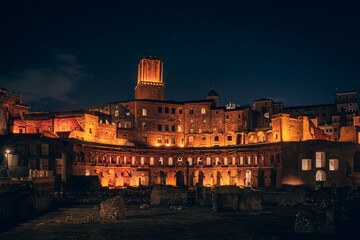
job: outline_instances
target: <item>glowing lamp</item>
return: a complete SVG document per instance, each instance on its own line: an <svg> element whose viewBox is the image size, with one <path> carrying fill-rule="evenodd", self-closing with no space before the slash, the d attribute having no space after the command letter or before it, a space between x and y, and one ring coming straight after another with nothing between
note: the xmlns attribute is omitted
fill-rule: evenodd
<svg viewBox="0 0 360 240"><path fill-rule="evenodd" d="M166 146L170 146L170 144L166 144Z"/></svg>
<svg viewBox="0 0 360 240"><path fill-rule="evenodd" d="M9 154L11 152L10 149L6 149L5 152L7 154Z"/></svg>
<svg viewBox="0 0 360 240"><path fill-rule="evenodd" d="M182 145L181 143L180 147L184 147L183 143Z"/></svg>

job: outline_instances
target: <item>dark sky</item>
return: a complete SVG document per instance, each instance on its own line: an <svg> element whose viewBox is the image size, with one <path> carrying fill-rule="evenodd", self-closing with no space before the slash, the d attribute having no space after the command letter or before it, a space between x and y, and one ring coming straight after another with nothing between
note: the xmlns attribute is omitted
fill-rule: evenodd
<svg viewBox="0 0 360 240"><path fill-rule="evenodd" d="M360 90L360 6L359 1L165 1L54 1L13 1L0 2L0 87L23 94L25 103L35 110L53 110L100 106L109 102L133 99L137 75L137 65L143 54L160 56L164 61L164 80L166 84L166 99L182 101L205 98L212 86L220 95L220 103L251 104L253 100L264 97L283 102L285 106L332 103L336 91Z"/></svg>

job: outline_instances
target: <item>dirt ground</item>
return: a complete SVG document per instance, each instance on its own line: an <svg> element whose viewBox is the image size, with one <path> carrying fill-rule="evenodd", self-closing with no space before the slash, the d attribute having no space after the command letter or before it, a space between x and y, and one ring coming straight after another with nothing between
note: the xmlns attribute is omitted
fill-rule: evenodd
<svg viewBox="0 0 360 240"><path fill-rule="evenodd" d="M14 228L0 234L0 239L50 240L51 239L85 239L89 240L96 239L210 239L269 239L273 240L280 239L347 239L348 236L336 234L332 235L324 234L304 234L294 233L294 223L297 207L283 207L277 206L265 207L260 215L250 215L246 212L237 211L217 213L212 212L211 208L205 208L193 206L183 208L179 210L166 207L151 207L139 210L139 206L129 206L126 210L126 219L111 223L102 222L99 216L99 204L82 204L76 206L57 209L30 221L20 224Z"/></svg>

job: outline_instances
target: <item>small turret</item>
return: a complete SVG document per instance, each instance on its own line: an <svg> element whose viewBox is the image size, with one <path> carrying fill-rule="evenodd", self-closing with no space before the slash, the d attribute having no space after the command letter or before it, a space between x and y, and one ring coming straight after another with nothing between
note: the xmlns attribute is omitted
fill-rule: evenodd
<svg viewBox="0 0 360 240"><path fill-rule="evenodd" d="M219 99L218 95L214 89L212 88L208 94L206 98L210 100L213 100L214 106L217 107L219 106Z"/></svg>

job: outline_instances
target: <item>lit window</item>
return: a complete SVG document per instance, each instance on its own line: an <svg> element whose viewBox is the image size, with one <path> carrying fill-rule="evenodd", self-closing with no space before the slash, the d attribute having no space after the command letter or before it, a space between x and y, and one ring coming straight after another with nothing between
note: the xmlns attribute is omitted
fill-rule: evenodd
<svg viewBox="0 0 360 240"><path fill-rule="evenodd" d="M128 164L126 155L124 158L124 164ZM120 162L120 157L119 159L119 164Z"/></svg>
<svg viewBox="0 0 360 240"><path fill-rule="evenodd" d="M192 165L192 158L188 158L188 160L187 160L190 166Z"/></svg>
<svg viewBox="0 0 360 240"><path fill-rule="evenodd" d="M176 142L176 140L173 136L171 139L171 144L175 144Z"/></svg>
<svg viewBox="0 0 360 240"><path fill-rule="evenodd" d="M113 162L113 157L111 155L109 158L109 163L112 164Z"/></svg>
<svg viewBox="0 0 360 240"><path fill-rule="evenodd" d="M316 152L316 168L324 168L325 166L325 152Z"/></svg>
<svg viewBox="0 0 360 240"><path fill-rule="evenodd" d="M169 139L167 138L165 138L165 142L164 140L165 144L167 144L169 143Z"/></svg>
<svg viewBox="0 0 360 240"><path fill-rule="evenodd" d="M202 163L202 158L200 156L197 160L197 165L201 165Z"/></svg>
<svg viewBox="0 0 360 240"><path fill-rule="evenodd" d="M216 157L215 160L215 165L220 165L220 162L218 157Z"/></svg>
<svg viewBox="0 0 360 240"><path fill-rule="evenodd" d="M206 114L206 110L203 106L201 109L201 114Z"/></svg>
<svg viewBox="0 0 360 240"><path fill-rule="evenodd" d="M147 109L143 108L142 111L142 116L147 116Z"/></svg>
<svg viewBox="0 0 360 240"><path fill-rule="evenodd" d="M120 158L121 157L117 156L117 162L115 163L120 164ZM124 165L125 163L125 157L124 159Z"/></svg>
<svg viewBox="0 0 360 240"><path fill-rule="evenodd" d="M302 170L305 170L303 171L307 170L311 170L311 159L302 159Z"/></svg>
<svg viewBox="0 0 360 240"><path fill-rule="evenodd" d="M154 165L154 158L152 156L150 159L150 165Z"/></svg>
<svg viewBox="0 0 360 240"><path fill-rule="evenodd" d="M178 132L182 132L182 126L180 125L178 125Z"/></svg>
<svg viewBox="0 0 360 240"><path fill-rule="evenodd" d="M147 128L147 124L148 123L144 122L142 124L142 130L145 130L146 132Z"/></svg>
<svg viewBox="0 0 360 240"><path fill-rule="evenodd" d="M240 156L239 160L239 164L242 165L244 164L244 160L243 156Z"/></svg>
<svg viewBox="0 0 360 240"><path fill-rule="evenodd" d="M135 165L136 163L136 158L134 157L132 157L132 164Z"/></svg>
<svg viewBox="0 0 360 240"><path fill-rule="evenodd" d="M116 118L117 117L119 116L119 110L115 110L114 114Z"/></svg>
<svg viewBox="0 0 360 240"><path fill-rule="evenodd" d="M254 164L257 164L258 162L257 163L258 157L256 156L254 156Z"/></svg>
<svg viewBox="0 0 360 240"><path fill-rule="evenodd" d="M144 165L145 164L145 160L144 157L141 157L141 163L139 164Z"/></svg>
<svg viewBox="0 0 360 240"><path fill-rule="evenodd" d="M170 157L168 160L168 165L171 165L169 166L173 165L173 159Z"/></svg>
<svg viewBox="0 0 360 240"><path fill-rule="evenodd" d="M161 156L159 160L159 165L163 165L163 158Z"/></svg>
<svg viewBox="0 0 360 240"><path fill-rule="evenodd" d="M211 158L207 157L209 158L206 158L206 165L211 165Z"/></svg>
<svg viewBox="0 0 360 240"><path fill-rule="evenodd" d="M190 129L190 133L193 133L193 129Z"/></svg>
<svg viewBox="0 0 360 240"><path fill-rule="evenodd" d="M193 136L189 136L189 143L193 143Z"/></svg>
<svg viewBox="0 0 360 240"><path fill-rule="evenodd" d="M247 156L247 160L246 164L251 164L251 157L249 156Z"/></svg>
<svg viewBox="0 0 360 240"><path fill-rule="evenodd" d="M202 129L199 129L199 133L202 133Z"/></svg>
<svg viewBox="0 0 360 240"><path fill-rule="evenodd" d="M224 165L225 165L229 164L227 162L227 157L224 157Z"/></svg>
<svg viewBox="0 0 360 240"><path fill-rule="evenodd" d="M160 145L162 142L162 138L160 137L159 136L157 141Z"/></svg>
<svg viewBox="0 0 360 240"><path fill-rule="evenodd" d="M329 170L331 171L338 170L339 166L339 164L338 159L330 159L329 162Z"/></svg>

